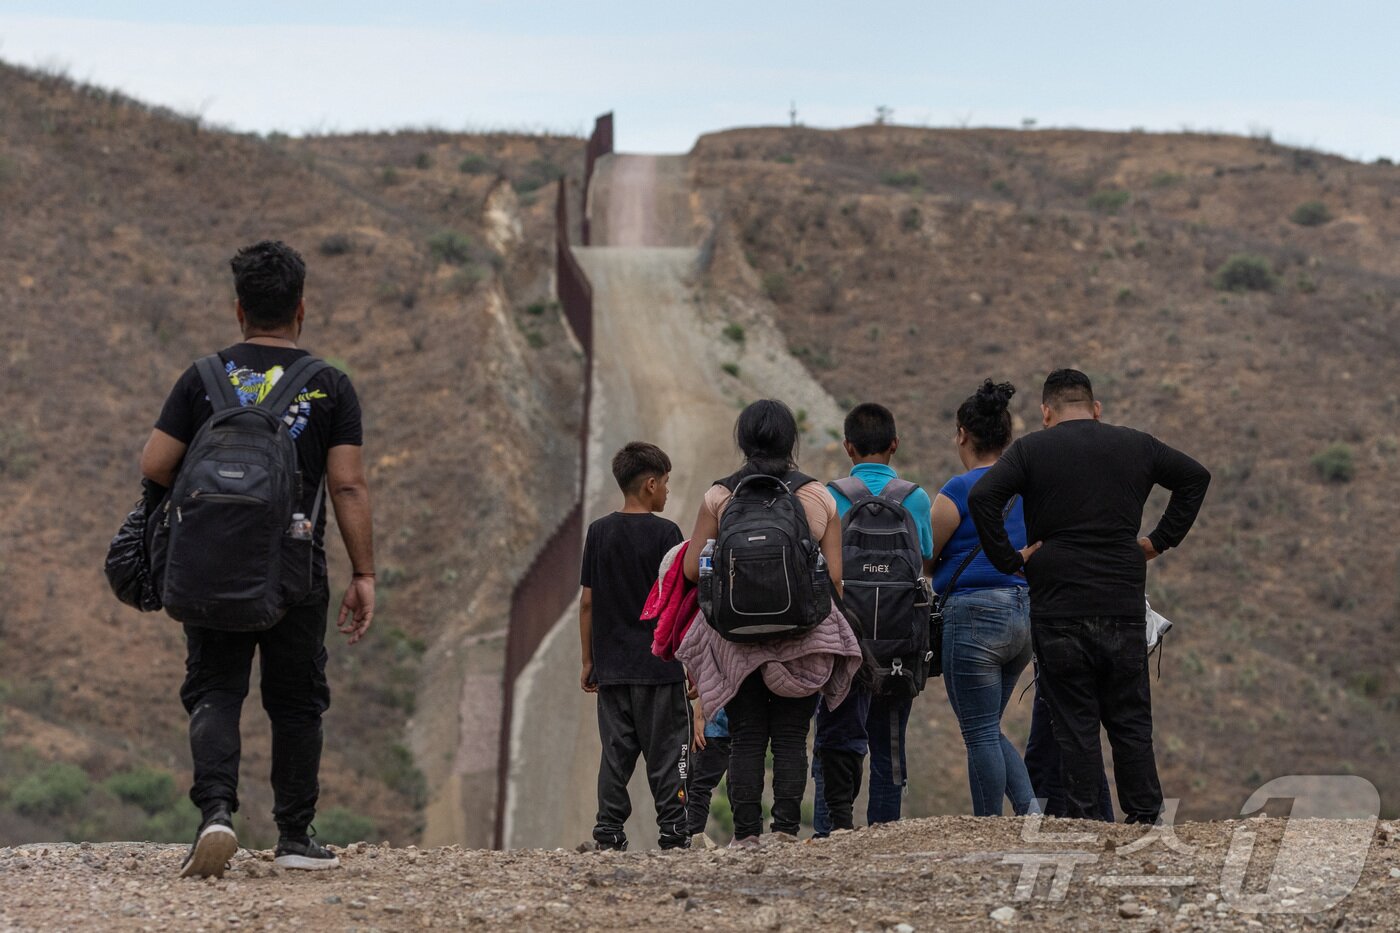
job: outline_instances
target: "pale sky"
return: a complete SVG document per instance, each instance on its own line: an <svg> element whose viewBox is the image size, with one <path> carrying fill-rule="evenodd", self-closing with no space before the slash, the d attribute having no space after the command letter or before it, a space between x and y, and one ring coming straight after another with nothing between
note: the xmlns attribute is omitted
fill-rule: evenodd
<svg viewBox="0 0 1400 933"><path fill-rule="evenodd" d="M450 130L506 128L586 133L598 112L617 111L619 149L649 152L684 152L700 133L744 125L786 124L791 101L805 125L831 127L870 123L877 105L891 106L896 123L936 126L1017 126L1030 117L1040 126L1269 133L1278 141L1368 160L1384 155L1400 161L1400 1L1182 0L1166 3L1041 0L808 2L624 0L542 3L529 0L310 0L229 4L163 0L0 0L0 59L23 65L59 65L77 77L240 130L305 133L431 125Z"/></svg>

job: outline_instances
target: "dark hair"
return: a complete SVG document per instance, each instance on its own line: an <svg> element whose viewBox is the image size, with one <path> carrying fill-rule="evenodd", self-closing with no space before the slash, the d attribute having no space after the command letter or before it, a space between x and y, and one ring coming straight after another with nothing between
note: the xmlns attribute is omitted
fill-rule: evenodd
<svg viewBox="0 0 1400 933"><path fill-rule="evenodd" d="M749 467L755 472L775 476L783 476L795 466L799 438L796 420L791 410L781 400L765 399L750 403L741 413L736 421L734 432L735 443L743 454Z"/></svg>
<svg viewBox="0 0 1400 933"><path fill-rule="evenodd" d="M297 251L280 241L262 241L240 249L230 262L234 277L237 296L249 324L261 328L282 328L295 322L296 309L302 300L306 269L305 262Z"/></svg>
<svg viewBox="0 0 1400 933"><path fill-rule="evenodd" d="M1059 369L1050 373L1045 380L1042 395L1042 404L1057 410L1070 404L1093 404L1094 398L1090 378L1082 372L1074 369Z"/></svg>
<svg viewBox="0 0 1400 933"><path fill-rule="evenodd" d="M1010 443L1012 432L1012 423L1008 405L1016 390L1010 382L997 384L987 378L974 394L966 399L958 409L956 417L957 425L967 431L972 440L974 451L978 454L999 453Z"/></svg>
<svg viewBox="0 0 1400 933"><path fill-rule="evenodd" d="M849 412L844 421L844 437L861 457L867 457L888 451L897 438L896 422L892 413L884 406L874 403L859 404Z"/></svg>
<svg viewBox="0 0 1400 933"><path fill-rule="evenodd" d="M668 456L656 445L644 442L630 442L617 452L612 461L612 471L620 489L625 493L635 493L649 476L663 476L671 471L672 464Z"/></svg>

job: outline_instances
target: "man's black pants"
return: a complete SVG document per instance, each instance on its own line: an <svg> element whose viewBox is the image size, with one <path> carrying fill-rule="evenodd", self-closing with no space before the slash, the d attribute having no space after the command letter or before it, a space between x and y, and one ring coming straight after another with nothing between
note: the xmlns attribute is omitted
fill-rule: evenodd
<svg viewBox="0 0 1400 933"><path fill-rule="evenodd" d="M657 685L600 685L597 695L598 720L602 751L598 782L598 812L593 837L600 847L626 848L624 825L632 810L628 787L639 753L643 758L657 813L660 846L664 849L688 846L690 835L687 824L686 793L688 748L691 736L690 709L683 682Z"/></svg>
<svg viewBox="0 0 1400 933"><path fill-rule="evenodd" d="M731 740L726 737L706 737L704 748L695 750L691 756L689 789L687 795L688 832L693 836L704 832L707 826L713 792L728 770L731 751Z"/></svg>
<svg viewBox="0 0 1400 933"><path fill-rule="evenodd" d="M1039 686L1049 705L1055 738L1061 753L1067 817L1088 819L1100 816L1099 794L1103 772L1099 728L1102 723L1111 743L1119 801L1128 822L1156 822L1162 807L1162 793L1155 764L1149 675L1143 618L1137 617L1033 617L1032 637L1039 668Z"/></svg>
<svg viewBox="0 0 1400 933"><path fill-rule="evenodd" d="M327 654L324 643L327 622L328 590L323 582L306 602L290 609L274 627L258 633L227 632L186 625L187 654L185 679L179 695L188 713L194 776L190 797L206 816L214 804L224 800L234 812L238 809L237 785L241 751L240 720L243 702L247 695L254 652L259 656L262 703L272 726L271 784L274 792L273 818L285 835L302 835L314 817L319 793L318 779L323 740L322 717L331 700L325 672Z"/></svg>
<svg viewBox="0 0 1400 933"><path fill-rule="evenodd" d="M1023 757L1035 797L1041 800L1044 816L1063 817L1068 813L1062 776L1062 760L1060 750L1055 738L1053 722L1048 702L1037 683L1033 704L1030 731ZM1115 814L1106 773L1100 769L1099 790L1095 817L1106 822L1115 822Z"/></svg>
<svg viewBox="0 0 1400 933"><path fill-rule="evenodd" d="M806 740L818 697L787 698L776 695L765 684L759 670L745 680L734 698L725 704L731 738L731 755L728 782L736 838L759 836L763 830L761 801L765 776L765 757L771 743L773 757L773 788L772 831L796 835L800 829L801 803L807 780Z"/></svg>

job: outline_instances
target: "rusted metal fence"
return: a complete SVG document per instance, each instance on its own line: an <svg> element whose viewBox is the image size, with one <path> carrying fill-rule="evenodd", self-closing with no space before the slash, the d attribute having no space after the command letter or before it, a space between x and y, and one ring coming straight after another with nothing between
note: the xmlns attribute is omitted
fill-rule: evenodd
<svg viewBox="0 0 1400 933"><path fill-rule="evenodd" d="M585 353L579 440L579 476L575 503L532 562L512 593L502 682L503 694L494 839L497 848L503 847L509 773L514 687L519 675L577 593L583 542L593 362L593 310L591 286L573 253L569 240L568 179L559 179L556 209L556 291L565 318ZM598 118L587 145L583 195L582 239L588 243L587 191L597 159L613 150L613 119L610 113Z"/></svg>
<svg viewBox="0 0 1400 933"><path fill-rule="evenodd" d="M602 156L613 152L614 147L613 126L613 114L609 113L599 117L595 122L595 127L586 147L585 172L582 195L582 244L586 246L591 245L590 222L587 212L589 188L596 160Z"/></svg>

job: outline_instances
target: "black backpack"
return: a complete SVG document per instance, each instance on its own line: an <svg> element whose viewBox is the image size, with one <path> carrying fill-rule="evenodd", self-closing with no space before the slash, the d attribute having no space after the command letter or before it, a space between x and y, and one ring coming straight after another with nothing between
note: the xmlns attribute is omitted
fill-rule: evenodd
<svg viewBox="0 0 1400 933"><path fill-rule="evenodd" d="M700 601L705 620L723 637L734 642L759 642L804 634L819 625L830 613L829 583L818 542L813 539L802 505L793 493L814 479L794 471L780 478L764 474L737 475L717 482L733 492L720 516L711 574L701 576Z"/></svg>
<svg viewBox="0 0 1400 933"><path fill-rule="evenodd" d="M295 443L283 419L290 405L306 383L329 364L308 356L292 364L260 404L242 406L217 354L197 360L196 367L214 411L191 442L160 515L152 540L152 572L161 603L172 618L187 624L228 631L260 631L276 625L287 609L307 597L312 587L312 542L310 534L294 535L290 524L302 498L302 480ZM313 533L323 500L324 483L317 493L310 524Z"/></svg>
<svg viewBox="0 0 1400 933"><path fill-rule="evenodd" d="M903 506L908 496L920 487L903 479L891 479L879 495L873 494L862 480L852 475L827 484L852 502L842 519L844 604L859 621L862 639L873 672L872 690L881 696L914 697L924 688L932 663L930 637L931 590L922 573L922 554L913 515Z"/></svg>

